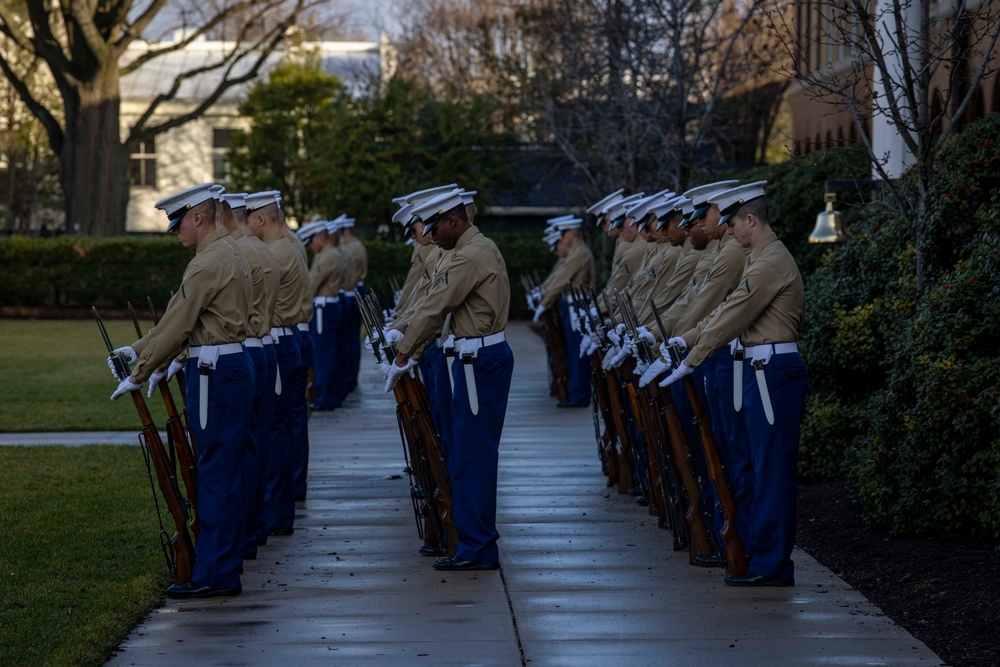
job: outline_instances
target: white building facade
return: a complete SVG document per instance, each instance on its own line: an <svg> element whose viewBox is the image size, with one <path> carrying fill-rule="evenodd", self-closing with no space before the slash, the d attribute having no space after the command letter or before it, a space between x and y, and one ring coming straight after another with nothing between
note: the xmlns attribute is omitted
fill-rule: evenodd
<svg viewBox="0 0 1000 667"><path fill-rule="evenodd" d="M154 202L170 194L204 182L228 183L227 155L233 132L250 128L249 120L240 115L238 108L252 85L252 81L231 87L201 116L176 128L161 133L130 156L130 195L127 213L127 232L163 232L163 215L154 208ZM233 44L198 39L182 49L156 57L121 79L121 125L124 138L157 96L169 91L178 75L217 60L232 49ZM259 77L264 78L277 63L309 52L320 57L324 71L338 77L353 94L360 94L368 83L390 77L394 68L394 52L387 38L383 37L379 42L318 42L306 43L272 53L260 68ZM159 105L147 124L153 126L191 111L212 95L221 81L223 68L184 79L174 98ZM122 60L125 65L149 49L162 48L165 44L140 43ZM243 65L243 72L250 71L250 58ZM230 76L239 76L238 68Z"/></svg>

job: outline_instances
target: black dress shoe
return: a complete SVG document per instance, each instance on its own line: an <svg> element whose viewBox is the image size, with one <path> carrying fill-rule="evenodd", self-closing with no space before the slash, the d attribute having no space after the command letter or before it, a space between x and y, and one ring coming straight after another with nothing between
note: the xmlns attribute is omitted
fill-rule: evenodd
<svg viewBox="0 0 1000 667"><path fill-rule="evenodd" d="M435 570L456 571L493 570L499 569L500 563L476 563L464 560L456 556L447 558L443 558L436 560L433 566Z"/></svg>
<svg viewBox="0 0 1000 667"><path fill-rule="evenodd" d="M727 585L741 587L783 587L794 586L794 579L781 579L765 577L748 570L746 575L738 575L730 574L725 576L724 583Z"/></svg>
<svg viewBox="0 0 1000 667"><path fill-rule="evenodd" d="M721 567L725 565L725 562L719 554L712 554L710 555L702 555L696 556L693 564L702 567Z"/></svg>
<svg viewBox="0 0 1000 667"><path fill-rule="evenodd" d="M176 599L198 599L223 596L234 596L239 595L242 591L242 587L238 586L234 588L217 588L199 584L196 582L192 581L185 584L172 584L166 591L165 596Z"/></svg>
<svg viewBox="0 0 1000 667"><path fill-rule="evenodd" d="M291 536L294 532L294 528L271 528L268 532L269 535L276 536Z"/></svg>
<svg viewBox="0 0 1000 667"><path fill-rule="evenodd" d="M419 552L422 556L435 556L439 557L447 555L447 550L444 548L426 544L420 547Z"/></svg>
<svg viewBox="0 0 1000 667"><path fill-rule="evenodd" d="M306 500L306 496L302 495L304 496L298 496L295 498L295 502L303 502Z"/></svg>
<svg viewBox="0 0 1000 667"><path fill-rule="evenodd" d="M564 401L557 403L557 408L583 408L589 406L589 402L579 402Z"/></svg>
<svg viewBox="0 0 1000 667"><path fill-rule="evenodd" d="M244 554L243 559L246 560L253 560L257 559L257 552L249 552Z"/></svg>

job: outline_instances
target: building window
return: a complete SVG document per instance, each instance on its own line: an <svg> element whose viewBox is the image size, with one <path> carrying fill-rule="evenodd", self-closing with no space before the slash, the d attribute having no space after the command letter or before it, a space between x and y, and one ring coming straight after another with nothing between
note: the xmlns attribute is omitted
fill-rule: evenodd
<svg viewBox="0 0 1000 667"><path fill-rule="evenodd" d="M156 188L156 170L155 137L139 142L136 152L130 154L130 185L137 187L143 187Z"/></svg>
<svg viewBox="0 0 1000 667"><path fill-rule="evenodd" d="M222 184L228 184L231 175L230 170L229 153L232 143L232 136L240 130L229 128L214 128L212 140L213 181Z"/></svg>

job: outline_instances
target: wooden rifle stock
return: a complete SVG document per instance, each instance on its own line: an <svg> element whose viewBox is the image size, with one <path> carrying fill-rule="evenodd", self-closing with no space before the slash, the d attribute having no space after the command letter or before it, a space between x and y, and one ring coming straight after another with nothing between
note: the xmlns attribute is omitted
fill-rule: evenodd
<svg viewBox="0 0 1000 667"><path fill-rule="evenodd" d="M686 439L680 419L669 390L660 390L660 415L665 424L674 464L675 479L679 483L682 502L686 499L684 515L690 549L689 562L693 564L697 556L708 556L714 554L715 550L708 527L700 510L701 493L700 485L693 472L690 449ZM654 382L655 388L660 389Z"/></svg>
<svg viewBox="0 0 1000 667"><path fill-rule="evenodd" d="M169 539L170 551L173 556L168 558L171 574L179 584L188 583L191 579L192 571L195 558L193 545L187 531L187 514L186 501L181 494L166 451L140 389L130 392L142 426L140 442L144 443L156 475L159 487L175 524L175 534ZM91 308L116 368L116 374L120 381L129 377L128 365L121 358L116 356L105 327L96 308ZM160 519L157 501L157 518ZM161 534L164 529L161 522Z"/></svg>
<svg viewBox="0 0 1000 667"><path fill-rule="evenodd" d="M701 439L709 476L715 489L717 498L724 514L724 523L720 533L725 543L725 552L727 572L741 576L746 574L748 565L742 542L736 530L736 506L729 485L716 441L696 387L691 377L687 375L683 380L686 392L695 415L694 420Z"/></svg>
<svg viewBox="0 0 1000 667"><path fill-rule="evenodd" d="M564 334L560 324L551 308L543 312L540 318L544 330L546 343L552 368L552 383L549 394L554 394L560 402L569 402L569 388L568 351Z"/></svg>
<svg viewBox="0 0 1000 667"><path fill-rule="evenodd" d="M175 474L179 462L180 473L187 493L188 506L193 516L190 526L195 539L200 536L200 525L197 514L196 463L183 425L166 378L162 378L158 385L167 416L165 427L168 435L169 464L171 473ZM137 334L142 338L142 332L135 311L129 301L128 306ZM158 322L154 312L154 327Z"/></svg>

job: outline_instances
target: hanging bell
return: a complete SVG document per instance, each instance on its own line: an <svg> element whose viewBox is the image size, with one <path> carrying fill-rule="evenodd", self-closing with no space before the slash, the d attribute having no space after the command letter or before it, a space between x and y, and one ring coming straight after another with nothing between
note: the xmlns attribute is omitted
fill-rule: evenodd
<svg viewBox="0 0 1000 667"><path fill-rule="evenodd" d="M836 193L825 193L826 209L817 215L815 228L808 239L810 243L837 243L847 240L847 236L844 230L842 216L839 211L834 210L834 205L836 198Z"/></svg>

